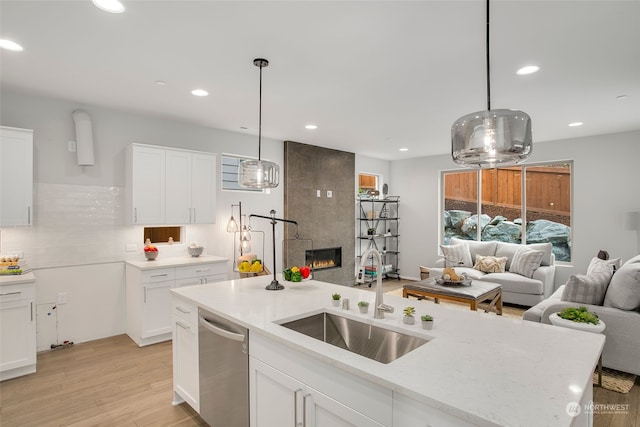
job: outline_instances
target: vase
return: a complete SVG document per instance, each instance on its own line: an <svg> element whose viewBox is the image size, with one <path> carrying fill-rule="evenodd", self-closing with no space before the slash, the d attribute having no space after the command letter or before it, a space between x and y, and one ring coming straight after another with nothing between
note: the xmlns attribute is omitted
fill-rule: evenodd
<svg viewBox="0 0 640 427"><path fill-rule="evenodd" d="M360 306L359 304L359 310L361 314L367 314L368 312L368 307L369 309L368 305L366 306Z"/></svg>
<svg viewBox="0 0 640 427"><path fill-rule="evenodd" d="M332 302L333 306L338 307L340 304L340 300L338 299L339 300L332 299Z"/></svg>
<svg viewBox="0 0 640 427"><path fill-rule="evenodd" d="M434 327L433 326L434 321L432 320L430 321L422 321L422 328L426 330L430 330Z"/></svg>
<svg viewBox="0 0 640 427"><path fill-rule="evenodd" d="M413 325L415 322L415 318L412 316L406 316L406 314L403 318L403 323L409 325Z"/></svg>

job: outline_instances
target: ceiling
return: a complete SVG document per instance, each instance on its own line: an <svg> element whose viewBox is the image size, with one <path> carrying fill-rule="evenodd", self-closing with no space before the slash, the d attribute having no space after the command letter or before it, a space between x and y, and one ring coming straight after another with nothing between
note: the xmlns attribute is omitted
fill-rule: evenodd
<svg viewBox="0 0 640 427"><path fill-rule="evenodd" d="M449 153L451 124L460 116L486 108L485 4L482 0L412 1L157 1L123 0L126 12L112 15L95 7L90 0L58 1L0 1L0 38L10 38L25 47L23 52L0 51L1 88L24 90L88 104L176 119L210 127L257 135L258 117L259 70L253 64L253 58L266 57L271 64L263 70L263 136L279 140L291 140L389 160ZM604 1L498 0L491 2L491 107L520 109L532 116L533 143L640 129L640 0ZM540 72L518 77L515 70L528 64L538 64ZM195 97L189 92L199 87L208 91L209 97ZM568 127L569 122L584 122L582 127ZM304 129L310 123L318 125L316 130Z"/></svg>

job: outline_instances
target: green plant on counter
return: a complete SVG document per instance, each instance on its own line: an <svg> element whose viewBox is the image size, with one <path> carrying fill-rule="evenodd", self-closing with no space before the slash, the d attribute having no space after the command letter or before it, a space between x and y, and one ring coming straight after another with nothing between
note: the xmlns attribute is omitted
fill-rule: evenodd
<svg viewBox="0 0 640 427"><path fill-rule="evenodd" d="M416 311L414 307L405 307L403 310L404 315L410 317L411 317L415 314L415 310Z"/></svg>
<svg viewBox="0 0 640 427"><path fill-rule="evenodd" d="M433 321L433 317L429 315L422 315L421 318L422 321Z"/></svg>
<svg viewBox="0 0 640 427"><path fill-rule="evenodd" d="M339 293L335 293L333 294L332 295L332 299L337 301L341 299L341 295Z"/></svg>
<svg viewBox="0 0 640 427"><path fill-rule="evenodd" d="M369 306L369 302L365 301L359 301L358 304L359 307L367 307Z"/></svg>
<svg viewBox="0 0 640 427"><path fill-rule="evenodd" d="M568 307L559 312L558 315L561 318L572 321L578 323L587 323L596 325L600 322L597 314L588 311L586 307L582 306L578 308L572 307Z"/></svg>

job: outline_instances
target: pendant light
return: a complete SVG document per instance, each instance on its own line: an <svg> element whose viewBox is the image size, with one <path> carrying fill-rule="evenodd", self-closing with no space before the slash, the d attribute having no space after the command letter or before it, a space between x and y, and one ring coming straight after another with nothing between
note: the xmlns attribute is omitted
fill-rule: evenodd
<svg viewBox="0 0 640 427"><path fill-rule="evenodd" d="M279 166L273 162L261 160L261 133L262 111L262 69L268 66L269 62L265 59L258 58L253 61L254 65L260 68L259 117L258 160L245 160L241 161L238 167L239 178L239 182L242 187L258 189L273 188L277 187L279 183Z"/></svg>
<svg viewBox="0 0 640 427"><path fill-rule="evenodd" d="M482 168L491 168L516 164L524 160L530 155L532 150L531 119L527 114L521 111L508 109L491 109L490 80L490 54L489 47L490 25L489 0L486 0L486 60L487 82L487 110L471 113L459 118L452 126L451 130L452 140L452 158L456 163L466 166L474 166Z"/></svg>

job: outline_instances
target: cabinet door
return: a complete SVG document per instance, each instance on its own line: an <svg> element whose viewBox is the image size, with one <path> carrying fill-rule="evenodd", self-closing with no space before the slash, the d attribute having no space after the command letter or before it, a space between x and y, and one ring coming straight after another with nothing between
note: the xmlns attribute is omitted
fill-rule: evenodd
<svg viewBox="0 0 640 427"><path fill-rule="evenodd" d="M159 148L133 145L132 150L132 168L131 172L132 176L131 188L132 206L133 211L132 216L134 224L163 224L165 221L165 150Z"/></svg>
<svg viewBox="0 0 640 427"><path fill-rule="evenodd" d="M177 316L173 316L173 360L174 390L193 408L199 413L199 390L198 347L198 335L197 326Z"/></svg>
<svg viewBox="0 0 640 427"><path fill-rule="evenodd" d="M384 427L383 425L350 408L318 391L308 386L305 390L303 399L305 420L304 427Z"/></svg>
<svg viewBox="0 0 640 427"><path fill-rule="evenodd" d="M33 131L29 130L1 127L0 132L0 226L8 227L17 226L32 226L33 175Z"/></svg>
<svg viewBox="0 0 640 427"><path fill-rule="evenodd" d="M191 159L192 155L190 152L174 150L166 150L165 177L166 193L165 224L187 224L192 222L191 195L191 176L192 164Z"/></svg>
<svg viewBox="0 0 640 427"><path fill-rule="evenodd" d="M143 305L141 338L147 338L163 334L171 333L171 302L169 289L174 285L174 280L150 284L144 284L142 288L143 296L142 294Z"/></svg>
<svg viewBox="0 0 640 427"><path fill-rule="evenodd" d="M274 427L289 426L304 427L302 407L304 384L250 356L250 396L251 406L250 422L251 427Z"/></svg>
<svg viewBox="0 0 640 427"><path fill-rule="evenodd" d="M36 341L35 316L33 304L33 300L27 300L8 301L0 303L0 372L36 364Z"/></svg>
<svg viewBox="0 0 640 427"><path fill-rule="evenodd" d="M191 191L191 205L193 212L192 223L202 224L211 223L215 223L216 201L216 177L216 156L212 154L200 153L194 153L192 156Z"/></svg>

